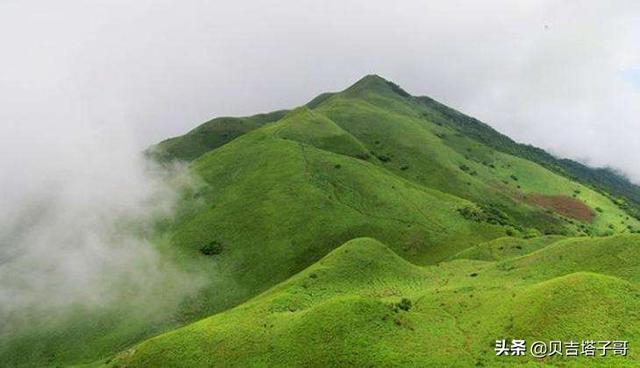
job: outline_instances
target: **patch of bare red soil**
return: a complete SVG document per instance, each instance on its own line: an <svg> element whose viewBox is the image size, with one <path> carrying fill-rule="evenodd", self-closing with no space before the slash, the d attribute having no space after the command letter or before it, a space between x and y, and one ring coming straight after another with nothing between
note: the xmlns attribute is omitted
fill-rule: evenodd
<svg viewBox="0 0 640 368"><path fill-rule="evenodd" d="M556 195L528 194L526 197L526 202L532 204L540 206L544 208L552 210L564 216L583 221L591 222L595 217L595 212L583 202L575 198L561 195Z"/></svg>

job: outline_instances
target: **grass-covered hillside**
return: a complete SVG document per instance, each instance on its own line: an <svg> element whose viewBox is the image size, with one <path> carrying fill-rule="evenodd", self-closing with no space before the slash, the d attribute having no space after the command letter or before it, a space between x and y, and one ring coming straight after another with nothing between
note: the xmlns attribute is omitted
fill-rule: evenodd
<svg viewBox="0 0 640 368"><path fill-rule="evenodd" d="M147 154L162 162L186 161L200 185L182 194L175 219L158 224L150 236L156 247L183 268L206 276L202 291L181 302L176 310L127 310L127 305L79 314L63 323L45 324L0 337L0 360L11 366L54 366L97 362L121 367L206 366L434 366L490 366L515 360L494 359L492 345L500 337L639 339L634 310L638 307L637 243L640 224L623 195L526 157L517 150L502 149L485 129L481 137L460 117L379 77L367 76L342 92L322 94L303 107L245 118L219 118L151 148Z"/></svg>
<svg viewBox="0 0 640 368"><path fill-rule="evenodd" d="M632 205L635 195L624 197L614 186L596 185L585 177L582 181L548 162L553 158L541 150L517 144L483 124L424 97L413 97L392 83L374 75L366 77L342 92L320 95L305 107L291 112L273 126L288 121L288 126L278 137L328 151L357 158L383 168L395 175L420 185L474 201L483 208L469 208L468 218L501 217L498 222L511 225L521 234L605 235L620 232L640 232ZM191 148L201 146L194 132L215 126L215 119L186 135L163 142L152 149L166 160L172 157L178 159L193 158ZM591 176L603 177L598 170L586 169ZM210 141L220 142L223 137L219 134ZM226 138L226 124L218 124L218 129L224 129ZM639 194L640 189L627 182L627 188L635 188ZM181 142L181 149L172 142ZM275 116L279 112L260 116Z"/></svg>
<svg viewBox="0 0 640 368"><path fill-rule="evenodd" d="M604 239L546 239L542 248L496 261L479 261L462 258L435 266L419 267L404 260L383 244L369 237L350 240L307 269L241 306L144 342L120 354L107 365L114 367L290 367L447 367L502 366L637 367L640 363L640 353L632 351L628 357L605 357L551 358L541 362L528 357L496 357L492 344L498 338L524 338L528 341L570 340L580 338L602 340L624 338L633 346L640 342L639 310L640 306L640 235L611 237ZM540 243L533 240L520 242L524 247L539 248Z"/></svg>
<svg viewBox="0 0 640 368"><path fill-rule="evenodd" d="M267 123L276 121L286 114L287 111L276 111L271 113L254 115L255 116L238 118L234 117L223 117L213 119L197 127L183 136L168 139L160 143L161 150L151 149L147 151L148 155L154 159L162 162L175 159L184 160L193 160L201 155L222 145L245 133L255 129Z"/></svg>

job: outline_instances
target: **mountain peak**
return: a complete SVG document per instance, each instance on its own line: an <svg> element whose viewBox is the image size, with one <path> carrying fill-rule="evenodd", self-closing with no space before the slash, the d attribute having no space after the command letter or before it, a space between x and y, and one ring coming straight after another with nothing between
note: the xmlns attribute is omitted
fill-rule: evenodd
<svg viewBox="0 0 640 368"><path fill-rule="evenodd" d="M376 74L368 74L360 79L350 87L347 89L351 89L355 87L364 88L387 87L390 82L384 78L383 78Z"/></svg>
<svg viewBox="0 0 640 368"><path fill-rule="evenodd" d="M359 95L372 93L390 96L410 97L410 94L409 94L396 84L376 74L368 74L344 91L345 92L350 95Z"/></svg>
<svg viewBox="0 0 640 368"><path fill-rule="evenodd" d="M355 83L360 83L364 82L369 83L373 83L380 82L386 83L390 82L386 79L382 77L377 74L368 74L363 77L357 82Z"/></svg>

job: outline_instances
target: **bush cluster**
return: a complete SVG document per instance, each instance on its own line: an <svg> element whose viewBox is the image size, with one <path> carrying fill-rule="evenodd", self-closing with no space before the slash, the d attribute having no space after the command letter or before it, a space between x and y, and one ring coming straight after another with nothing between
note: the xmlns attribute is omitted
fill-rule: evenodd
<svg viewBox="0 0 640 368"><path fill-rule="evenodd" d="M410 299L406 298L402 298L400 302L393 304L392 307L395 312L399 312L401 310L405 311L409 311L412 307L412 303Z"/></svg>
<svg viewBox="0 0 640 368"><path fill-rule="evenodd" d="M465 219L477 222L484 222L495 225L511 226L515 227L513 221L501 210L497 206L489 204L483 205L476 206L469 206L457 209L458 211Z"/></svg>
<svg viewBox="0 0 640 368"><path fill-rule="evenodd" d="M219 242L214 240L204 245L200 248L200 252L205 255L211 256L212 255L216 255L220 254L223 250L223 245Z"/></svg>

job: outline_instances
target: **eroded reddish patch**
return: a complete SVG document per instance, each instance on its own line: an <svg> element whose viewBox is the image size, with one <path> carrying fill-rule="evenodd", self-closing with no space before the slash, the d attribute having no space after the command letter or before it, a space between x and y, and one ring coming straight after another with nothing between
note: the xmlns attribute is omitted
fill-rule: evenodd
<svg viewBox="0 0 640 368"><path fill-rule="evenodd" d="M588 206L580 200L567 196L557 195L527 194L525 198L526 203L537 205L554 211L564 216L583 221L591 222L595 217L595 212Z"/></svg>

